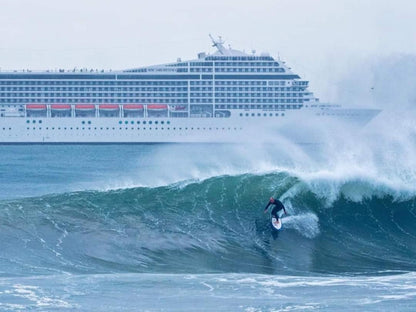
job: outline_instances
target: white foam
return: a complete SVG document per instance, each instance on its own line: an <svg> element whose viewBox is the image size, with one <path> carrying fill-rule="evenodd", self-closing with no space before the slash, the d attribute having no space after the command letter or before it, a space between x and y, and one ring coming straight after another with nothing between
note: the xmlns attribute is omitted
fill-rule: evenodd
<svg viewBox="0 0 416 312"><path fill-rule="evenodd" d="M304 213L302 214L285 217L282 222L285 228L291 229L295 229L297 231L302 235L308 238L314 238L320 233L319 226L319 218L315 214L311 213Z"/></svg>
<svg viewBox="0 0 416 312"><path fill-rule="evenodd" d="M34 303L38 307L47 308L45 307L52 308L72 308L73 306L67 302L61 299L49 297L43 290L36 286L17 284L13 285L13 290L9 293L16 297L20 297L28 300Z"/></svg>

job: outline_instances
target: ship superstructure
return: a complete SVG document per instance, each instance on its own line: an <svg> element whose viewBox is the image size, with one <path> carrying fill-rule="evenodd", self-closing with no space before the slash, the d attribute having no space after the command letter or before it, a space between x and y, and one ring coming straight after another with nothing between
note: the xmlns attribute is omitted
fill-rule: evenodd
<svg viewBox="0 0 416 312"><path fill-rule="evenodd" d="M305 116L346 118L364 124L376 114L375 110L347 110L321 104L308 89L308 81L303 80L282 62L267 54L255 55L224 47L224 42L221 38L217 40L211 37L217 50L214 54L199 53L197 59L189 61L178 60L174 63L116 71L79 70L67 71L63 70L39 72L0 72L0 143L77 143L87 142L100 143L137 142L238 142L250 131L277 131L292 125Z"/></svg>

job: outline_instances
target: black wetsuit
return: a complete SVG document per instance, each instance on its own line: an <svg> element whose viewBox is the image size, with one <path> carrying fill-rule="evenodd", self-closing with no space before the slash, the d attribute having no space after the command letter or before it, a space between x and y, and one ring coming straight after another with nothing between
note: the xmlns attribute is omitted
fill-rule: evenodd
<svg viewBox="0 0 416 312"><path fill-rule="evenodd" d="M264 210L266 212L270 205L274 205L274 206L271 212L271 215L277 219L279 219L279 217L278 212L282 210L286 213L286 211L284 205L279 200L275 199L273 203L270 200L269 202L265 208Z"/></svg>

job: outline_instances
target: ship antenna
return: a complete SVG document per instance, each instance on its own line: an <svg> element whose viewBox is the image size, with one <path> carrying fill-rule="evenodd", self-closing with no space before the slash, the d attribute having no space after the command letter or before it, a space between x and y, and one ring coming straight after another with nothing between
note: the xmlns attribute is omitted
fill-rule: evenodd
<svg viewBox="0 0 416 312"><path fill-rule="evenodd" d="M223 41L221 36L220 35L218 40L217 40L213 38L211 34L209 34L210 37L213 43L213 47L216 47L220 53L221 54L226 54L225 51L225 49L223 45L225 42Z"/></svg>

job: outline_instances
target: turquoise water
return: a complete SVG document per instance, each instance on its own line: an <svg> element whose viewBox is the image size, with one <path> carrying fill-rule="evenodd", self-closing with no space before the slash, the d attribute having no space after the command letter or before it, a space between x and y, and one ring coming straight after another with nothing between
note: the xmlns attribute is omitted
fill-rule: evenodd
<svg viewBox="0 0 416 312"><path fill-rule="evenodd" d="M394 158L381 154L340 153L330 155L319 146L298 147L286 146L285 153L266 146L186 145L115 145L93 146L84 145L38 146L0 146L0 238L0 311L106 311L111 310L144 311L297 311L303 310L346 311L414 311L416 307L416 193L413 187L412 161L392 162ZM271 234L267 216L263 214L263 209L271 195L281 199L290 214L283 219L283 229L275 240Z"/></svg>

